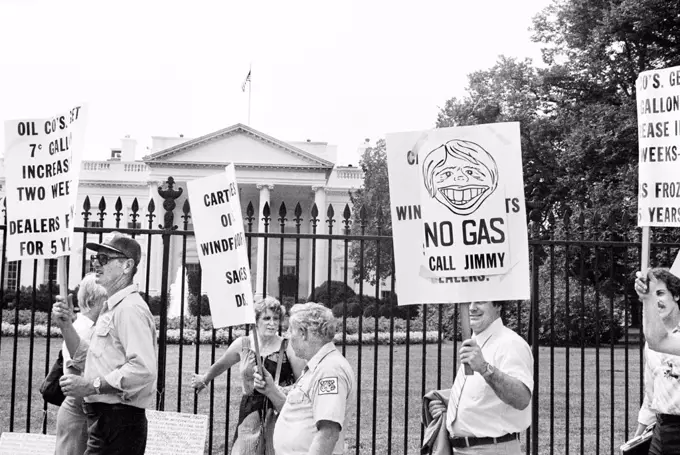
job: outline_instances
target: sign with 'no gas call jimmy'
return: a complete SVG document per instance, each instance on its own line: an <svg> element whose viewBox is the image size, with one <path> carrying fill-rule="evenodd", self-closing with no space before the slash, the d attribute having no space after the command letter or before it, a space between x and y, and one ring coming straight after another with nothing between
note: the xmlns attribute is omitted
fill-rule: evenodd
<svg viewBox="0 0 680 455"><path fill-rule="evenodd" d="M255 323L254 301L243 221L234 165L230 164L225 168L225 172L187 182L188 195L195 232L199 260L203 271L203 280L209 299L213 324L215 328Z"/></svg>
<svg viewBox="0 0 680 455"><path fill-rule="evenodd" d="M437 303L452 303L493 300L521 300L529 298L529 275L528 248L519 128L519 123L501 123L391 134L387 134L387 154L395 259L396 290L400 304Z"/></svg>

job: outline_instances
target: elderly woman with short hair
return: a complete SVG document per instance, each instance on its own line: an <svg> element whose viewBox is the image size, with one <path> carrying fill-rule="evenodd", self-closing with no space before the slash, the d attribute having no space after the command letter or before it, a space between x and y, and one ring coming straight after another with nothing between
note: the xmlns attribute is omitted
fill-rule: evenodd
<svg viewBox="0 0 680 455"><path fill-rule="evenodd" d="M264 368L274 377L280 368L279 388L291 386L300 375L306 363L298 358L286 340L278 335L279 323L285 315L285 309L275 298L268 297L255 303L254 308L256 316L256 329L247 336L240 337L230 344L226 351L208 370L205 374L195 374L192 378L192 386L198 394L214 379L239 362L243 389L243 394L239 410L238 424L231 451L231 455L273 455L273 426L263 429L267 412L272 406L270 399L253 389L253 374L256 363L254 347L254 336L258 337L260 354Z"/></svg>
<svg viewBox="0 0 680 455"><path fill-rule="evenodd" d="M87 446L88 433L87 428L87 420L82 408L83 398L68 396L59 408L56 425L56 455L80 455L84 453ZM100 285L96 283L96 274L91 273L82 278L77 295L77 302L80 310L73 324L76 331L81 338L89 338L89 333L93 330L102 307L108 298L107 291ZM62 353L64 360L64 374L81 374L82 372L72 367L69 352L64 341L62 348Z"/></svg>
<svg viewBox="0 0 680 455"><path fill-rule="evenodd" d="M270 375L266 371L264 377L255 372L255 387L269 397L280 412L274 433L274 447L277 455L296 455L309 453L330 455L344 454L344 441L351 399L356 388L354 373L345 357L338 351L333 343L337 324L331 310L317 303L311 302L303 304L297 304L292 307L289 323L289 334L290 342L297 356L307 361L307 366L302 375L286 396L275 386Z"/></svg>

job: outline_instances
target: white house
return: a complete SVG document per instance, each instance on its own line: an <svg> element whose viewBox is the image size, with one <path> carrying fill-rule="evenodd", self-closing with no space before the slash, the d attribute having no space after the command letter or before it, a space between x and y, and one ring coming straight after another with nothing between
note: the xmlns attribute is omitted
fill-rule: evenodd
<svg viewBox="0 0 680 455"><path fill-rule="evenodd" d="M328 226L325 222L327 207L332 204L335 214L334 234L342 231L342 211L350 201L348 192L363 185L363 173L358 167L337 165L337 148L324 142L285 142L242 124L237 124L194 139L179 137L153 137L152 152L141 160L135 160L136 140L123 138L121 148L112 150L112 157L106 161L83 161L79 182L77 214L81 212L85 198L89 197L91 204L88 226L114 228L116 224L114 203L121 198L123 215L118 223L120 228L148 227L147 208L151 199L155 205L153 228L163 223L163 200L158 193L158 187L165 184L169 176L174 177L174 189L182 189L174 210L174 223L183 229L182 208L187 196L186 182L222 171L226 164L234 162L245 217L247 202L252 202L255 212L253 232L263 231L262 209L268 201L272 215L270 232L280 232L279 209L283 202L288 209L285 233L296 233L293 210L299 201L302 209L301 233L311 233L310 210L315 202L320 212L317 233L328 234ZM268 246L267 275L267 293L278 296L278 275L296 273L296 244L294 240L284 241L282 271L279 239L271 239ZM145 257L137 278L140 288L146 288L147 268L150 294L160 293L161 283L162 248L161 237L155 234L148 246L146 236L139 237L144 254L150 249L148 265ZM327 241L316 241L315 286L320 284L328 278L328 254L331 254L331 277L341 281L344 276L344 242L335 242L329 253ZM305 296L311 291L312 246L310 240L304 238L301 242L299 269L299 295ZM70 262L70 288L78 283L83 267L89 269L89 251L83 256L83 234L76 234ZM5 289L18 285L29 286L33 283L33 260L24 262L18 284L18 263L5 263ZM256 294L262 294L264 270L263 240L252 243L251 260ZM182 264L182 236L173 236L170 254L169 283L177 282ZM36 270L38 285L56 275L54 261L39 261ZM188 268L197 267L198 261L194 237L188 236L186 263ZM134 225L130 216L134 199L138 200L140 216ZM3 161L0 157L0 197L4 196L5 174ZM105 216L101 225L98 206L103 197L106 204ZM83 226L83 216L77 216L77 226ZM351 269L347 269L350 285L358 288L351 280ZM89 234L87 241L96 240L96 235ZM364 293L373 292L365 286Z"/></svg>

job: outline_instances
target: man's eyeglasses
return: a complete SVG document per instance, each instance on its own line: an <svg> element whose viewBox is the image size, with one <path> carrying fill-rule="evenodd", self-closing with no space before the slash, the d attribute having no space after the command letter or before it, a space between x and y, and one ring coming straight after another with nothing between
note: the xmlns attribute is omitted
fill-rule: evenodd
<svg viewBox="0 0 680 455"><path fill-rule="evenodd" d="M91 263L94 263L96 260L101 266L105 266L110 260L119 259L129 259L128 257L124 256L115 256L103 253L97 253L99 254L91 255Z"/></svg>

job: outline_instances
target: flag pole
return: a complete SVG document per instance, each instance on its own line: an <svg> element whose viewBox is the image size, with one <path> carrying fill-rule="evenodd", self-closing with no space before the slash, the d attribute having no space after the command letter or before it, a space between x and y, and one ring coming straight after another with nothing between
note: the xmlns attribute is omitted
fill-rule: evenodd
<svg viewBox="0 0 680 455"><path fill-rule="evenodd" d="M251 98L252 80L252 76L251 78L248 82L249 99L248 104L248 126L250 126L251 112Z"/></svg>

